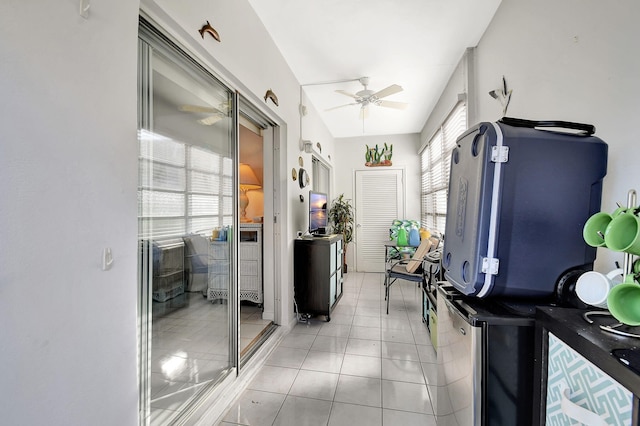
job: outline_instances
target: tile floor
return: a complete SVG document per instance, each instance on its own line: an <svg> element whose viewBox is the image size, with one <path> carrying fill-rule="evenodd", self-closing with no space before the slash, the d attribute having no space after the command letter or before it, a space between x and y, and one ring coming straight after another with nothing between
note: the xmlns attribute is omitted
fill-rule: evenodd
<svg viewBox="0 0 640 426"><path fill-rule="evenodd" d="M224 416L220 426L243 425L257 426L286 425L350 425L368 425L436 426L425 372L435 367L436 357L425 326L421 320L421 290L413 283L398 280L391 288L390 313L385 315L383 274L351 272L345 275L343 296L328 322L322 317L312 318L309 324L298 323L275 349L252 381Z"/></svg>
<svg viewBox="0 0 640 426"><path fill-rule="evenodd" d="M167 424L209 383L218 379L229 366L229 334L227 305L223 303L211 303L199 293L185 293L176 303L175 307L164 312L161 305L154 305L155 309L152 329L151 398L151 424ZM262 319L262 309L256 305L242 304L240 311L240 339L242 352L251 346L272 322ZM165 303L170 304L173 300Z"/></svg>

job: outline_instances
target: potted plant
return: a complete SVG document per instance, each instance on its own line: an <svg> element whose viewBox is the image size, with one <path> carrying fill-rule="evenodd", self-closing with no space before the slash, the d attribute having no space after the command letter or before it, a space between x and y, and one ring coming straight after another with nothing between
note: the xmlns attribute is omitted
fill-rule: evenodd
<svg viewBox="0 0 640 426"><path fill-rule="evenodd" d="M347 273L346 255L348 244L353 240L354 220L354 210L349 200L344 199L344 194L341 194L340 196L333 200L329 213L329 219L332 224L333 233L342 234L343 238L343 272Z"/></svg>

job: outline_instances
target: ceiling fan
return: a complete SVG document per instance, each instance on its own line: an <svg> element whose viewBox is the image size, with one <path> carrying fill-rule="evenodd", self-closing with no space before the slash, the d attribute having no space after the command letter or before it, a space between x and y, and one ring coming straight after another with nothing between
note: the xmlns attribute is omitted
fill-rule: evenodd
<svg viewBox="0 0 640 426"><path fill-rule="evenodd" d="M354 94L341 90L336 90L336 92L352 98L356 101L324 110L326 111L330 111L352 105L360 105L360 118L363 119L367 117L369 105L373 105L378 106L396 109L404 109L409 105L406 103L385 100L381 99L400 92L404 90L401 86L394 84L376 92L368 89L369 77L361 77L358 81L363 85L364 89L359 91Z"/></svg>
<svg viewBox="0 0 640 426"><path fill-rule="evenodd" d="M197 114L207 115L203 117L196 120L200 124L210 126L216 123L228 115L229 106L230 102L224 102L219 105L219 108L211 107L207 106L191 105L179 105L178 108L179 111Z"/></svg>

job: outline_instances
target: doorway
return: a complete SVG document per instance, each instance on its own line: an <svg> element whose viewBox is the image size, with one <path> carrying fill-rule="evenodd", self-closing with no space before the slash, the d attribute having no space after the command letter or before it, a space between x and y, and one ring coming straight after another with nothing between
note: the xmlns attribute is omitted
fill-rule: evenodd
<svg viewBox="0 0 640 426"><path fill-rule="evenodd" d="M405 209L404 194L404 171L399 169L356 170L355 175L355 204L356 242L355 246L356 268L358 272L384 272L384 251L383 242L389 240L389 229L394 219L404 218Z"/></svg>
<svg viewBox="0 0 640 426"><path fill-rule="evenodd" d="M273 152L278 127L271 121L261 125L264 149L262 157L262 185L270 196L263 200L263 214L250 213L251 223L240 223L239 205L241 181L239 150L240 117L258 116L249 102L203 67L148 22L141 18L139 38L139 119L138 132L139 160L138 211L139 235L139 350L140 424L160 425L184 421L202 398L222 383L232 382L251 353L266 337L276 322L275 296L276 256L273 222L260 220L260 216L273 217L276 205L273 199L275 159ZM241 299L249 298L261 310L246 316L260 317L261 329L245 346L241 341ZM251 231L264 228L263 237L247 236L246 227ZM241 294L242 284L252 285L250 291ZM263 247L267 247L268 257L262 257ZM259 262L272 264L264 268Z"/></svg>
<svg viewBox="0 0 640 426"><path fill-rule="evenodd" d="M264 198L265 188L271 187L268 177L272 167L265 160L265 151L273 151L273 127L264 116L251 108L245 100L240 99L239 154L240 167L239 171L240 197L239 252L240 341L240 365L243 365L273 331L275 327L272 296L274 281L265 271L271 271L268 265L273 263L273 250L265 250L265 241L271 245L272 240L265 232L265 215L270 214L271 206Z"/></svg>

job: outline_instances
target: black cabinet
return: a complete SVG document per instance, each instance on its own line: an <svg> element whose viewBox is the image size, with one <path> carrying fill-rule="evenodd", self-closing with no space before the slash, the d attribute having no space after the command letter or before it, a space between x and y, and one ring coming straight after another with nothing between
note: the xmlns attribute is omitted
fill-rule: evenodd
<svg viewBox="0 0 640 426"><path fill-rule="evenodd" d="M298 311L302 314L325 315L330 322L330 314L342 296L343 285L342 268L342 235L332 235L325 237L313 237L296 239L294 243L294 296Z"/></svg>

